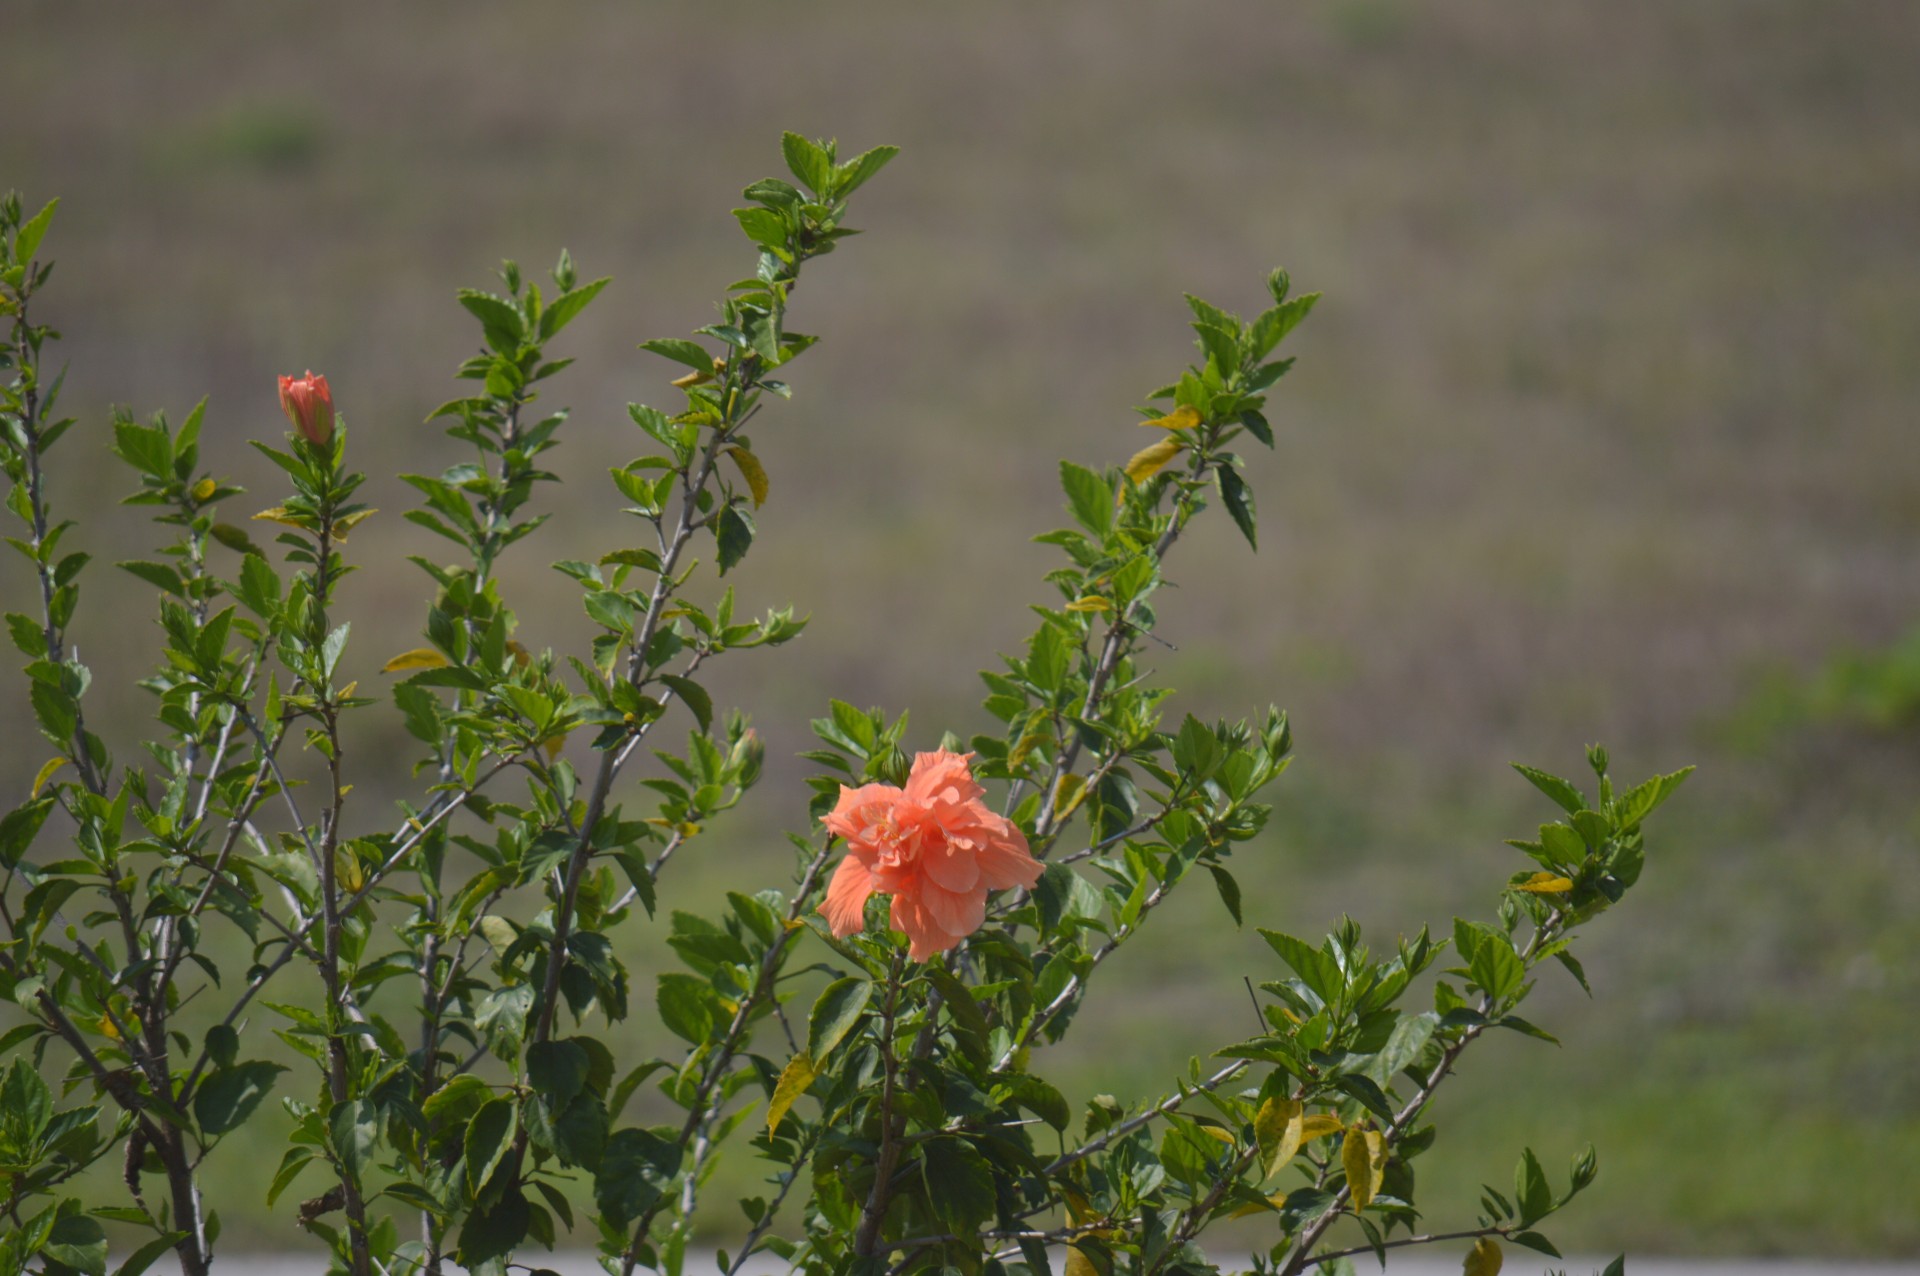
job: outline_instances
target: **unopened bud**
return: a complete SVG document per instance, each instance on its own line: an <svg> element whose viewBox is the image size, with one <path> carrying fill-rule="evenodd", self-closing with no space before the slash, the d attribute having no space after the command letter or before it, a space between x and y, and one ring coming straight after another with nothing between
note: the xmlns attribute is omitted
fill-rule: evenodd
<svg viewBox="0 0 1920 1276"><path fill-rule="evenodd" d="M334 427L334 407L329 386L324 375L315 375L310 370L302 377L281 376L278 381L281 406L295 430L315 446L323 446L331 439Z"/></svg>

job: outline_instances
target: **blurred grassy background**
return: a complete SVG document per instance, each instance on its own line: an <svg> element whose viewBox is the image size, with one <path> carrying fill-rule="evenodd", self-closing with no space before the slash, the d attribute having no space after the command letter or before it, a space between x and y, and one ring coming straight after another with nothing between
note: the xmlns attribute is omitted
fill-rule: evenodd
<svg viewBox="0 0 1920 1276"><path fill-rule="evenodd" d="M1831 727L1742 728L1754 686L1895 635L1920 611L1920 462L1913 422L1920 386L1920 27L1907 4L1769 0L1532 5L1491 0L873 5L178 3L102 6L11 0L0 12L0 185L65 199L49 248L61 263L43 314L67 332L68 406L89 428L65 446L55 491L83 546L111 561L144 534L102 441L108 403L179 413L210 393L206 453L261 494L275 479L241 439L279 432L274 373L327 372L384 515L358 534L349 603L362 672L416 641L420 578L401 556L440 550L397 515L413 503L392 472L443 468L453 447L422 421L474 337L450 295L508 255L544 267L561 246L615 284L560 344L580 361L550 397L573 406L552 525L504 573L529 646L578 644L587 624L549 559L595 554L626 537L604 469L637 453L622 404L668 400L667 369L632 345L705 323L713 295L751 261L727 213L745 182L777 170L780 128L904 148L852 219L872 232L810 270L793 321L827 339L755 442L774 480L741 598L813 613L799 646L729 662L721 697L749 708L772 746L755 806L675 866L669 901L696 904L783 861L773 830L805 820L796 752L828 695L912 710L926 740L981 723L972 671L1021 638L1051 553L1026 539L1060 521L1056 457L1116 462L1138 444L1127 409L1185 359L1183 289L1250 311L1273 263L1325 293L1274 406L1280 450L1253 458L1263 550L1214 525L1179 549L1163 671L1196 713L1290 707L1301 759L1279 788L1274 830L1236 865L1260 922L1313 934L1347 910L1386 932L1483 906L1512 857L1499 843L1549 814L1506 761L1574 772L1583 741L1605 739L1625 776L1703 764L1658 829L1642 890L1586 947L1596 1001L1559 987L1538 1016L1567 1043L1490 1042L1444 1105L1451 1131L1423 1167L1445 1225L1531 1141L1551 1165L1596 1142L1601 1180L1554 1237L1582 1250L1912 1252L1920 1248L1918 740ZM1199 888L1112 963L1062 1058L1078 1093L1163 1089L1184 1059L1244 1027L1242 976L1272 962ZM88 709L128 753L147 709L128 685L150 645L146 588L96 568L75 631L99 676ZM355 748L392 757L390 781L361 780L368 823L406 786L399 727L373 714ZM45 756L9 683L0 779L20 791ZM257 1182L278 1134L210 1161L216 1189ZM252 1245L292 1242L286 1205L226 1225ZM652 935L633 940L643 989L660 952ZM0 595L18 607L26 580L7 562Z"/></svg>

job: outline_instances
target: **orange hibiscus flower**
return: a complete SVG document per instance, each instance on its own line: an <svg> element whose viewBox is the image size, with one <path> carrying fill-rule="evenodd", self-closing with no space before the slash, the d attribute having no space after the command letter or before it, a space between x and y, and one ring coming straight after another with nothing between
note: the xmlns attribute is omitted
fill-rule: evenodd
<svg viewBox="0 0 1920 1276"><path fill-rule="evenodd" d="M298 432L316 447L324 446L331 439L335 421L335 409L326 377L308 371L304 377L279 376L278 385L281 405L290 422Z"/></svg>
<svg viewBox="0 0 1920 1276"><path fill-rule="evenodd" d="M984 919L988 891L1034 885L1043 870L1017 827L981 802L984 791L971 777L971 756L942 751L917 754L905 788L880 783L842 789L836 807L822 819L827 829L847 840L848 853L836 869L820 911L836 936L844 937L864 929L864 903L876 891L892 896L891 924L910 938L910 959L918 961L950 948L980 927Z"/></svg>

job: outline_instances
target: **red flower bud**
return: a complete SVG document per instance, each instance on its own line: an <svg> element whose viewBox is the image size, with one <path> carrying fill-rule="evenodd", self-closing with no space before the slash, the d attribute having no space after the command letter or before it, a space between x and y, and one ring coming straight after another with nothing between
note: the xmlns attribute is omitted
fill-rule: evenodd
<svg viewBox="0 0 1920 1276"><path fill-rule="evenodd" d="M314 374L309 370L304 377L279 376L278 383L281 406L296 431L316 446L325 445L331 438L334 426L334 407L326 376Z"/></svg>

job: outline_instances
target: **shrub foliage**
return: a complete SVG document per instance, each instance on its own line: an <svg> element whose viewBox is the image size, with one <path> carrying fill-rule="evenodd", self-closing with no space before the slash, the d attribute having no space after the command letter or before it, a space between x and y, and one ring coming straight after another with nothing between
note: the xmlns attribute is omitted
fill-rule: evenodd
<svg viewBox="0 0 1920 1276"><path fill-rule="evenodd" d="M1524 1151L1510 1192L1487 1187L1479 1217L1429 1229L1417 1203L1415 1164L1436 1139L1432 1101L1463 1053L1493 1029L1553 1040L1519 1011L1549 963L1586 985L1573 943L1641 875L1644 822L1685 773L1616 788L1603 750L1591 748L1592 789L1522 766L1552 808L1483 918L1370 946L1351 919L1317 941L1268 930L1259 1035L1212 1050L1165 1094L1072 1110L1043 1067L1115 954L1182 884L1205 882L1237 927L1244 919L1232 857L1259 836L1293 746L1284 713L1207 723L1174 708L1149 667L1170 565L1191 522L1217 505L1254 546L1258 457L1276 444L1267 404L1294 361L1278 352L1316 303L1276 270L1251 321L1189 296L1199 356L1146 399L1129 460L1059 467L1069 525L1038 537L1058 551L1030 641L982 675L995 730L963 741L834 700L814 726L811 827L795 835L791 880L730 893L718 917L663 907L669 864L755 785L764 750L742 713L717 709L701 678L716 659L789 642L804 626L789 606L747 614L724 579L753 547L771 482L751 435L777 425L793 362L815 343L787 323L800 275L847 238L849 199L893 157L887 146L854 156L788 133L787 178L754 182L734 216L753 247L754 272L726 289L714 324L642 348L681 367L673 407L630 406L642 455L610 473L630 529L623 548L555 563L577 585L593 638L577 652L526 650L496 569L543 525L538 501L568 417L542 400L570 360L553 351L608 281L582 281L565 253L545 283L506 263L494 288L459 292L483 344L457 371L468 389L433 413L450 442L446 470L404 477L421 499L405 516L447 542L423 571L422 645L384 661L384 696L348 647L355 551L381 552L325 378L282 378L292 433L258 447L284 478L264 509L206 463L203 403L178 423L115 414L110 441L161 543L120 567L154 588L162 644L151 671L152 737L117 750L88 724L90 680L71 638L89 560L50 501L46 469L68 436L41 298L53 208L0 207L0 456L33 595L5 600L33 718L53 753L0 823L0 996L16 1008L0 1090L1 1272L136 1273L169 1256L192 1276L215 1268L221 1202L202 1198L200 1167L252 1121L284 1127L287 1149L261 1190L344 1273L504 1272L555 1246L596 1247L608 1271L681 1273L701 1200L723 1148L765 1167L718 1261L726 1274L774 1256L809 1276L955 1271L974 1276L1198 1276L1218 1270L1199 1241L1218 1219L1256 1217L1268 1233L1253 1270L1292 1273L1390 1247L1457 1239L1470 1272L1497 1272L1503 1240L1554 1254L1541 1225L1595 1176L1591 1151L1557 1176ZM396 712L415 748L416 797L388 818L353 801L351 775L388 760L349 756L342 721L369 712ZM996 890L973 873L986 827L1030 886ZM677 969L631 970L626 935L664 926ZM830 927L819 911L837 873L875 887L868 900ZM119 1178L77 1177L111 1157ZM907 880L955 886L912 896Z"/></svg>

